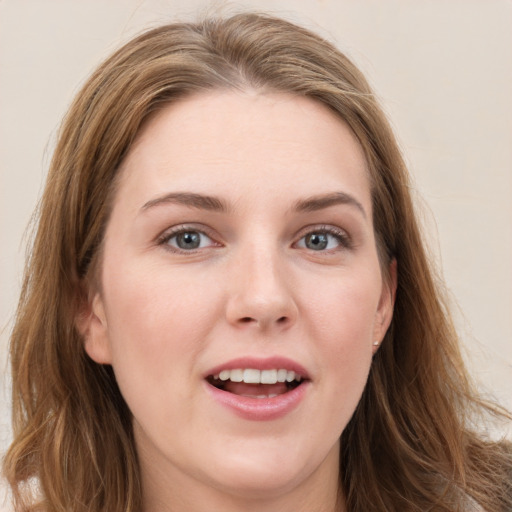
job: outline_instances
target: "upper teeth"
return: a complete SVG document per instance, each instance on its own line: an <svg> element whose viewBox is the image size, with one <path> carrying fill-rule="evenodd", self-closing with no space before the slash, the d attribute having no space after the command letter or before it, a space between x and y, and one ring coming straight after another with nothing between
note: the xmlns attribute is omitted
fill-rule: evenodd
<svg viewBox="0 0 512 512"><path fill-rule="evenodd" d="M282 383L287 382L291 382L295 380L299 382L301 381L301 376L294 373L296 372L283 369L272 369L268 370L248 369L233 369L231 370L223 370L218 374L214 375L214 378L223 381L231 380L233 382L242 382L252 384L274 384L278 382Z"/></svg>

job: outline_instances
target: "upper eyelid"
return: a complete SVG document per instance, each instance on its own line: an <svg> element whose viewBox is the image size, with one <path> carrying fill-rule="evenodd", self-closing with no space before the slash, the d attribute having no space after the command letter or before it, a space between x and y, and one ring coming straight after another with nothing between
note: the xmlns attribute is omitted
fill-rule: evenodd
<svg viewBox="0 0 512 512"><path fill-rule="evenodd" d="M298 230L295 237L300 238L305 236L310 233L319 232L324 232L330 234L335 234L342 235L350 239L350 233L345 229L335 225L325 224L312 224L304 227Z"/></svg>
<svg viewBox="0 0 512 512"><path fill-rule="evenodd" d="M169 227L162 231L159 237L164 236L170 235L170 236L181 233L181 232L192 231L198 232L204 234L208 236L212 236L212 230L204 225L200 225L195 223L182 223Z"/></svg>

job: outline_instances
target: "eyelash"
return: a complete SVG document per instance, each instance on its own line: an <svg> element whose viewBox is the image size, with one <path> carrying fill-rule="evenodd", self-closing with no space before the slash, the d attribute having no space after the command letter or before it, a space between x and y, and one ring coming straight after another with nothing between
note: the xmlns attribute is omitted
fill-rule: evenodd
<svg viewBox="0 0 512 512"><path fill-rule="evenodd" d="M324 234L329 235L335 238L339 244L339 246L333 249L329 249L317 251L310 249L311 252L317 252L325 254L333 253L343 249L348 250L353 249L353 243L350 237L346 231L334 226L326 225L321 225L319 226L310 226L304 229L303 233L299 239L294 245L296 245L303 240L309 235L316 234Z"/></svg>
<svg viewBox="0 0 512 512"><path fill-rule="evenodd" d="M199 229L193 226L185 225L179 225L181 226L176 226L167 231L157 238L157 245L165 246L166 249L176 253L185 254L191 254L196 252L202 248L187 250L174 247L169 244L169 241L173 238L185 233L197 233L201 235L205 236L210 239L213 243L212 245L220 246L220 244L216 243L213 237L208 234L204 229Z"/></svg>
<svg viewBox="0 0 512 512"><path fill-rule="evenodd" d="M311 226L304 229L302 234L298 240L292 245L296 246L309 235L316 234L324 234L329 235L335 238L339 244L339 247L323 250L316 251L312 249L304 248L312 252L327 253L327 254L335 252L341 249L349 250L353 248L353 243L347 232L339 228L332 226L322 225L320 226ZM187 250L171 246L168 242L175 237L188 232L195 233L205 236L213 242L212 246L220 247L222 245L216 242L213 236L209 235L204 229L199 229L193 226L185 225L180 225L172 228L158 237L157 244L163 246L172 252L183 254L192 254L200 250L205 249L200 247L195 249Z"/></svg>

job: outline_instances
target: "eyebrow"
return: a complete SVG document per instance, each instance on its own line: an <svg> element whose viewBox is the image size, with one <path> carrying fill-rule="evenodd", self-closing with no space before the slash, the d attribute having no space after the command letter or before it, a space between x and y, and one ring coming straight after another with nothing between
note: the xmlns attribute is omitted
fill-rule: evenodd
<svg viewBox="0 0 512 512"><path fill-rule="evenodd" d="M212 196L189 192L172 192L146 202L141 208L143 211L160 205L171 204L180 204L189 207L211 211L222 212L226 212L230 209L222 199ZM367 217L365 210L361 203L351 195L344 192L336 192L314 196L297 201L292 209L299 212L311 212L320 210L340 204L353 206L362 213L363 217Z"/></svg>
<svg viewBox="0 0 512 512"><path fill-rule="evenodd" d="M228 209L226 203L220 199L215 197L195 193L185 192L178 192L174 193L169 193L151 200L147 202L142 206L141 210L147 210L156 206L167 204L179 204L190 207L205 210L221 212L226 212Z"/></svg>
<svg viewBox="0 0 512 512"><path fill-rule="evenodd" d="M296 211L303 212L311 212L321 210L332 206L339 205L339 204L352 206L361 212L364 218L368 218L365 210L361 203L353 196L344 192L335 192L311 197L296 202L294 208Z"/></svg>

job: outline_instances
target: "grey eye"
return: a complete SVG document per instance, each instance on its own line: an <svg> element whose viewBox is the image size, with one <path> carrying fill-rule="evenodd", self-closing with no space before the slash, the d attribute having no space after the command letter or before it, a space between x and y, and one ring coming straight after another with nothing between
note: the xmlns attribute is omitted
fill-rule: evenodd
<svg viewBox="0 0 512 512"><path fill-rule="evenodd" d="M176 245L181 249L195 249L199 247L201 241L199 232L184 232L176 235Z"/></svg>
<svg viewBox="0 0 512 512"><path fill-rule="evenodd" d="M170 246L183 251L189 251L210 246L213 244L213 240L205 234L199 231L190 230L186 230L177 233L169 237L166 243Z"/></svg>
<svg viewBox="0 0 512 512"><path fill-rule="evenodd" d="M312 231L303 236L297 243L296 247L318 252L321 251L329 251L349 247L349 245L346 234L340 231L332 229L332 232L325 229L324 230Z"/></svg>
<svg viewBox="0 0 512 512"><path fill-rule="evenodd" d="M315 251L324 250L328 245L329 241L329 235L326 233L311 233L305 236L304 244L307 248Z"/></svg>

